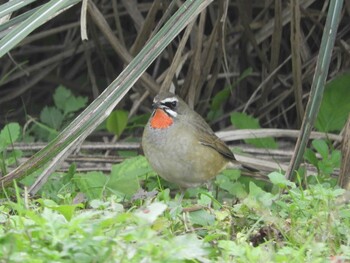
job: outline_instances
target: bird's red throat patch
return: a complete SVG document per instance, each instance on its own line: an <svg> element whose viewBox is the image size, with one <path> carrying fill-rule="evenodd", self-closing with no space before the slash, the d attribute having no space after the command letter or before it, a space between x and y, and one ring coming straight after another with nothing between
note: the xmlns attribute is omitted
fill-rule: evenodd
<svg viewBox="0 0 350 263"><path fill-rule="evenodd" d="M152 128L159 129L163 129L168 127L172 125L173 124L173 120L164 110L160 109L156 109L152 117L150 124Z"/></svg>

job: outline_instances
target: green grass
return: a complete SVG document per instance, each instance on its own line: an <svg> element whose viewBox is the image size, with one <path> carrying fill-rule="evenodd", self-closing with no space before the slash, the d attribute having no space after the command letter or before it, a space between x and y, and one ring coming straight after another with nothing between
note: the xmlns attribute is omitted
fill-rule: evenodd
<svg viewBox="0 0 350 263"><path fill-rule="evenodd" d="M271 191L265 191L253 182L248 183L247 195L234 205L229 203L233 198L227 191L219 189L218 199L214 199L212 209L207 206L213 198L206 190L190 190L187 197L196 196L184 200L182 205L188 208L196 204L205 205L202 209L191 212L182 212L181 207L177 200L169 196L169 190L165 189L153 198L140 199L132 201L123 199L121 195L115 195L105 189L99 199L88 199L88 201L73 205L73 198L80 190L74 187L68 187L77 191L63 194L61 188L55 200L43 198L31 199L22 197L17 187L16 198L12 200L4 198L0 206L0 262L185 262L313 262L328 262L332 259L350 260L350 205L339 201L344 191L332 185L328 182L311 184L305 189L297 188L295 184L285 180L276 173L271 177L274 185ZM65 184L65 189L74 181ZM49 194L42 192L41 197Z"/></svg>

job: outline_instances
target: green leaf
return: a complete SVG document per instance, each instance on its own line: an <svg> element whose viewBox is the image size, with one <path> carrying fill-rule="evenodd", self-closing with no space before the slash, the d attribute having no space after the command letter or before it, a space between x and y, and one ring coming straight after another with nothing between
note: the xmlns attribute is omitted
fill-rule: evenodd
<svg viewBox="0 0 350 263"><path fill-rule="evenodd" d="M66 116L67 114L75 112L85 107L88 101L87 97L78 96L78 97L74 96L70 90L61 85L56 89L54 94L53 97L55 104L57 108L63 111L63 115Z"/></svg>
<svg viewBox="0 0 350 263"><path fill-rule="evenodd" d="M78 208L83 208L83 205L81 204L67 205L59 205L53 201L49 199L39 199L38 202L42 204L44 206L58 212L63 215L66 219L69 222L74 215L75 210Z"/></svg>
<svg viewBox="0 0 350 263"><path fill-rule="evenodd" d="M316 156L315 152L308 148L305 150L304 157L309 163L310 163L316 167L318 166L318 160Z"/></svg>
<svg viewBox="0 0 350 263"><path fill-rule="evenodd" d="M8 166L14 164L15 164L18 159L22 157L22 151L18 150L14 150L12 151L6 156L5 163Z"/></svg>
<svg viewBox="0 0 350 263"><path fill-rule="evenodd" d="M270 193L265 191L251 181L249 184L249 195L245 202L248 206L253 207L264 205L265 207L269 207L272 205L274 196Z"/></svg>
<svg viewBox="0 0 350 263"><path fill-rule="evenodd" d="M214 97L211 104L211 110L216 111L220 109L224 103L228 100L230 93L230 89L228 86L217 93Z"/></svg>
<svg viewBox="0 0 350 263"><path fill-rule="evenodd" d="M229 169L231 170L224 170L221 175L220 173L216 178L216 183L220 188L225 190L229 192L232 195L239 198L243 198L247 196L247 192L243 184L242 183L237 181L238 179L241 175L239 170L233 169Z"/></svg>
<svg viewBox="0 0 350 263"><path fill-rule="evenodd" d="M137 157L128 159L119 164L113 165L110 177L110 179L107 184L108 189L112 192L116 192L124 194L128 199L140 189L139 177L145 176L152 171L145 157L143 156L139 156Z"/></svg>
<svg viewBox="0 0 350 263"><path fill-rule="evenodd" d="M231 122L236 128L241 129L259 129L260 127L258 120L244 113L235 112L231 114ZM243 141L247 142L245 143L251 144L259 148L265 148L276 149L278 146L276 142L273 138L268 137L268 138L247 139Z"/></svg>
<svg viewBox="0 0 350 263"><path fill-rule="evenodd" d="M184 235L176 236L173 240L174 243L172 247L176 248L177 252L177 253L173 255L174 259L181 260L190 260L194 261L194 259L203 257L204 256L208 254L206 250L204 250L204 245L202 240L198 239L196 235L194 234L187 234L189 235Z"/></svg>
<svg viewBox="0 0 350 263"><path fill-rule="evenodd" d="M5 148L13 143L19 139L20 135L20 127L18 123L10 123L6 125L5 126L1 131L0 134L0 151L4 150Z"/></svg>
<svg viewBox="0 0 350 263"><path fill-rule="evenodd" d="M329 149L327 144L324 140L318 139L316 139L312 141L312 145L316 150L322 157L324 159L328 159Z"/></svg>
<svg viewBox="0 0 350 263"><path fill-rule="evenodd" d="M341 158L342 156L340 151L338 150L333 150L330 157L330 160L335 168L339 168L341 164Z"/></svg>
<svg viewBox="0 0 350 263"><path fill-rule="evenodd" d="M106 126L106 127L108 131L113 133L114 134L118 137L120 136L126 127L128 122L128 112L123 110L116 110L112 112L107 119Z"/></svg>
<svg viewBox="0 0 350 263"><path fill-rule="evenodd" d="M104 174L102 172L98 172L94 171L95 172L81 173L75 174L73 179L76 185L80 190L82 192L91 200L94 199L102 198L108 179L108 177Z"/></svg>
<svg viewBox="0 0 350 263"><path fill-rule="evenodd" d="M350 111L350 105L349 101L350 95L350 74L345 74L335 78L327 84L325 90L320 108L316 121L315 126L317 130L324 132L335 132L340 131L343 127L349 115Z"/></svg>
<svg viewBox="0 0 350 263"><path fill-rule="evenodd" d="M288 186L294 188L296 187L295 183L292 182L286 179L284 175L278 172L273 172L269 174L268 175L268 176L271 182L275 185L276 185L280 188L287 188Z"/></svg>
<svg viewBox="0 0 350 263"><path fill-rule="evenodd" d="M150 114L148 113L146 114L141 114L134 116L131 117L128 121L129 123L128 128L140 127L144 127L148 121L149 117L150 119Z"/></svg>
<svg viewBox="0 0 350 263"><path fill-rule="evenodd" d="M55 107L51 107L45 106L43 110L41 111L40 118L41 122L47 125L57 131L60 129L63 122L64 117L61 111Z"/></svg>
<svg viewBox="0 0 350 263"><path fill-rule="evenodd" d="M203 210L198 210L190 213L189 216L189 218L192 224L198 225L201 226L209 226L214 225L215 221L215 216L207 211L208 210L201 209Z"/></svg>

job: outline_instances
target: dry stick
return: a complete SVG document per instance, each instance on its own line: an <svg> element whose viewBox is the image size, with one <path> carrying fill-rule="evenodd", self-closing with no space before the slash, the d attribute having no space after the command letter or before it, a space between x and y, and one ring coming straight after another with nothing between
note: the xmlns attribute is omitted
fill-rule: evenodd
<svg viewBox="0 0 350 263"><path fill-rule="evenodd" d="M194 51L193 57L192 57L191 61L189 74L190 74L189 78L189 82L188 92L186 89L188 105L193 109L195 104L196 104L197 98L200 94L200 79L204 76L200 76L203 71L200 69L209 65L202 65L202 60L201 55L202 57L203 36L204 32L206 17L206 9L200 15L199 24L196 31Z"/></svg>
<svg viewBox="0 0 350 263"><path fill-rule="evenodd" d="M133 55L137 54L142 47L146 42L151 34L156 18L156 15L161 5L162 0L155 0L152 4L152 5L140 30L131 48L130 49L130 54ZM115 1L114 1L112 2L117 2Z"/></svg>
<svg viewBox="0 0 350 263"><path fill-rule="evenodd" d="M304 116L304 107L302 101L302 75L301 68L302 70L301 59L301 44L300 21L300 4L299 0L293 0L291 4L292 13L291 24L291 40L292 62L293 84L295 102L296 100L297 122L299 128L302 121L302 116Z"/></svg>
<svg viewBox="0 0 350 263"><path fill-rule="evenodd" d="M169 90L172 80L176 73L177 69L181 62L181 55L186 43L194 25L195 21L193 21L188 25L184 34L180 42L173 60L170 67L167 72L167 74L164 80L160 89L160 91L165 91Z"/></svg>
<svg viewBox="0 0 350 263"><path fill-rule="evenodd" d="M88 10L90 15L92 19L96 25L98 27L109 42L112 47L118 55L122 59L124 63L129 64L133 58L128 51L120 42L111 29L105 19L103 15L90 0L88 3ZM140 79L144 85L150 92L154 94L159 91L159 86L152 78L149 74L145 72Z"/></svg>
<svg viewBox="0 0 350 263"><path fill-rule="evenodd" d="M299 168L312 128L317 116L322 100L325 83L327 77L334 44L339 23L343 0L335 0L330 2L329 8L320 48L319 58L316 67L310 95L300 132L295 148L295 152L293 156L288 171L286 172L286 176L289 180Z"/></svg>
<svg viewBox="0 0 350 263"><path fill-rule="evenodd" d="M88 40L87 29L86 15L87 11L87 4L88 0L82 0L81 14L80 23L81 38L83 41Z"/></svg>
<svg viewBox="0 0 350 263"><path fill-rule="evenodd" d="M229 5L229 0L223 0L219 6L219 11L221 15L216 22L215 26L213 27L213 31L211 35L213 35L213 33L217 33L219 38L221 49L219 48L218 60L221 62L217 63L220 65L222 63L219 59L223 58L223 69L225 73L229 73L230 72L227 58L226 45L226 28L229 20L227 18L228 9ZM229 77L226 77L226 80L229 86L232 86L232 84ZM220 26L220 30L216 30L217 26ZM217 70L218 72L220 67L220 66ZM210 93L207 94L211 94L211 91ZM209 95L208 98L210 97Z"/></svg>
<svg viewBox="0 0 350 263"><path fill-rule="evenodd" d="M85 57L89 80L90 80L93 97L94 99L98 97L99 95L99 91L97 82L94 70L93 69L93 68L90 49L85 49L84 56ZM83 46L85 46L87 42L85 40L83 43Z"/></svg>
<svg viewBox="0 0 350 263"><path fill-rule="evenodd" d="M50 65L59 61L61 61L66 58L70 57L74 54L76 54L80 53L84 51L84 46L77 47L79 48L74 47L70 48L59 54L42 61L30 67L26 68L26 71L30 73L37 70L44 68ZM12 75L8 78L3 81L2 85L6 84L14 80L24 76L26 75L26 72L21 71ZM95 44L89 43L88 42L87 47L88 48L93 48Z"/></svg>
<svg viewBox="0 0 350 263"><path fill-rule="evenodd" d="M127 12L130 16L133 21L134 26L139 33L142 26L144 23L144 18L141 13L139 9L137 7L137 1L135 0L121 0Z"/></svg>
<svg viewBox="0 0 350 263"><path fill-rule="evenodd" d="M241 129L243 130L225 131L216 132L216 135L225 141L234 141L254 138L275 137L298 138L299 130L272 129ZM140 146L140 143L124 142L118 142L114 144L86 142L81 145L79 149L86 150L138 150ZM14 143L13 147L9 147L8 150L36 151L40 150L46 146L46 143ZM328 139L336 141L341 142L343 137L339 135L319 132L311 132L310 138L315 139Z"/></svg>
<svg viewBox="0 0 350 263"><path fill-rule="evenodd" d="M268 70L268 72L272 72L278 65L280 54L282 35L282 6L281 1L275 1L275 6L274 11L275 15L274 20L274 30L272 34L271 47L271 51L270 64ZM263 106L266 102L268 96L271 92L274 81L275 75L272 75L272 76L268 82L264 86L261 96L258 101L258 106L259 108Z"/></svg>
<svg viewBox="0 0 350 263"><path fill-rule="evenodd" d="M257 41L256 37L253 32L251 28L248 20L246 16L244 15L241 16L241 21L243 26L245 30L244 32L246 35L249 41L248 43L250 43L253 47L262 63L267 67L269 66L269 63L266 55L258 45L259 44ZM246 1L238 1L238 8L240 13L244 14L245 7L250 7L248 2Z"/></svg>
<svg viewBox="0 0 350 263"><path fill-rule="evenodd" d="M142 95L132 106L130 110L128 115L128 119L129 119L133 116L134 116L140 106L143 102L149 95L149 91L147 89Z"/></svg>
<svg viewBox="0 0 350 263"><path fill-rule="evenodd" d="M56 63L45 68L31 79L24 85L12 90L7 94L0 98L0 104L11 100L21 95L48 75L57 65Z"/></svg>
<svg viewBox="0 0 350 263"><path fill-rule="evenodd" d="M342 159L340 172L338 180L338 184L342 187L348 190L350 189L350 113L346 124L344 128L344 131L342 143Z"/></svg>
<svg viewBox="0 0 350 263"><path fill-rule="evenodd" d="M258 45L268 38L273 34L274 26L274 19L270 19L259 31L255 36L255 38ZM282 13L282 24L283 26L290 22L291 16L290 12L291 12L290 8L286 8ZM301 2L301 6L304 10L305 9L315 2L317 0L306 0ZM247 49L250 51L252 47L251 47Z"/></svg>
<svg viewBox="0 0 350 263"><path fill-rule="evenodd" d="M221 32L222 28L220 30L220 18L219 16L208 39L208 44L204 45L203 54L208 54L202 58L202 64L205 65L202 70L202 76L200 80L199 87L202 87L204 94L201 98L200 104L198 105L197 110L198 112L202 113L206 111L211 101L213 90L217 82L222 64L226 73L228 70L228 65L227 60L223 54L224 52L223 48L224 44L222 43L218 45L218 42L224 42L223 32ZM226 83L230 83L229 74L225 74ZM205 81L207 82L204 88ZM198 91L198 96L200 93Z"/></svg>
<svg viewBox="0 0 350 263"><path fill-rule="evenodd" d="M114 144L101 143L85 142L87 143L83 143L80 147L81 150L94 150L92 151L101 150L138 150L140 145L139 143L123 142L118 142ZM38 151L44 148L47 144L45 143L14 143L13 148L9 146L8 150L13 150L32 151Z"/></svg>
<svg viewBox="0 0 350 263"><path fill-rule="evenodd" d="M37 33L29 36L23 40L23 41L18 44L18 47L27 45L28 44L35 41L40 40L46 37L48 37L52 35L55 35L66 30L78 27L80 24L80 22L74 22L64 25L63 25L40 32Z"/></svg>
<svg viewBox="0 0 350 263"><path fill-rule="evenodd" d="M123 34L123 29L121 25L120 16L120 12L119 14L117 3L118 3L117 0L113 1L112 0L113 15L115 22L116 27L118 36L120 41L123 46L126 46Z"/></svg>
<svg viewBox="0 0 350 263"><path fill-rule="evenodd" d="M272 72L262 81L258 87L253 93L246 104L242 111L242 112L246 112L246 111L254 99L257 94L263 87L272 77L274 75L291 59L291 56L288 56L276 69Z"/></svg>
<svg viewBox="0 0 350 263"><path fill-rule="evenodd" d="M274 137L280 137L297 138L299 134L299 130L279 129L241 129L243 130L227 131L221 131L216 133L218 137L226 141L233 141L238 140L255 138ZM342 136L336 134L332 134L320 132L311 132L310 138L315 139L328 139L337 141L341 141Z"/></svg>

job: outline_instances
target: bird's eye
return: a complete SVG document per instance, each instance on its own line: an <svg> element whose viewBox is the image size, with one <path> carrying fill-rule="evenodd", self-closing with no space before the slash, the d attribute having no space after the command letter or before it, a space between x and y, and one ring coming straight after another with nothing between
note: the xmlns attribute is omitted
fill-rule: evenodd
<svg viewBox="0 0 350 263"><path fill-rule="evenodd" d="M165 102L164 105L169 108L172 109L176 108L177 104L177 101L174 100L174 101Z"/></svg>

